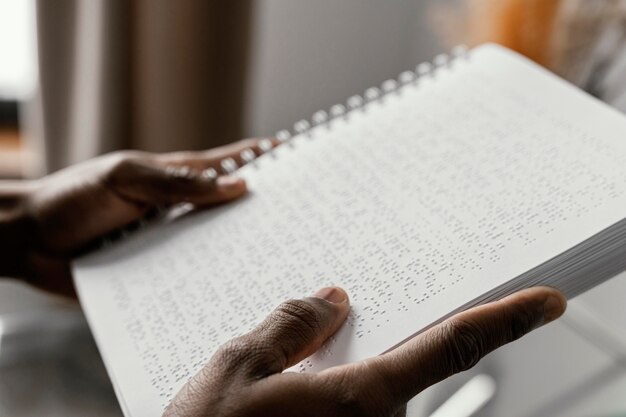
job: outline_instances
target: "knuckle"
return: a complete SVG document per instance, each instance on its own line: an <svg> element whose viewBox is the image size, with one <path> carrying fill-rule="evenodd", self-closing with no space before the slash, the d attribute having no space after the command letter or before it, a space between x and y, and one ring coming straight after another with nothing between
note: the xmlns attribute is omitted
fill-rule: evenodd
<svg viewBox="0 0 626 417"><path fill-rule="evenodd" d="M221 346L216 352L215 357L222 361L232 361L236 362L239 361L247 356L250 349L250 343L243 337L239 337L234 339L233 339Z"/></svg>
<svg viewBox="0 0 626 417"><path fill-rule="evenodd" d="M301 334L304 336L314 333L316 334L322 330L324 317L322 313L317 308L307 301L301 300L290 300L281 304L275 311L275 317L280 324L284 326L289 326L295 335Z"/></svg>
<svg viewBox="0 0 626 417"><path fill-rule="evenodd" d="M227 375L230 375L242 372L248 375L263 375L271 371L272 366L276 361L276 354L267 344L253 339L250 335L245 335L234 339L221 346L216 353L214 357L214 362L221 368L221 372Z"/></svg>
<svg viewBox="0 0 626 417"><path fill-rule="evenodd" d="M251 342L247 337L238 337L226 343L219 348L214 356L215 362L221 367L223 372L230 373L251 363L253 359L258 358L258 349L255 343Z"/></svg>
<svg viewBox="0 0 626 417"><path fill-rule="evenodd" d="M278 306L262 326L263 328L262 333L273 339L269 341L274 348L271 358L277 363L286 365L289 361L303 346L307 345L323 332L324 315L314 306L310 303L303 300L289 300Z"/></svg>
<svg viewBox="0 0 626 417"><path fill-rule="evenodd" d="M121 151L116 151L109 154L109 158L115 162L120 163L127 163L145 157L146 153L141 151L131 150L119 150Z"/></svg>
<svg viewBox="0 0 626 417"><path fill-rule="evenodd" d="M137 151L123 150L125 151L117 151L107 155L108 163L108 170L107 170L109 179L111 179L118 175L123 175L127 173L137 161L143 157L143 152Z"/></svg>
<svg viewBox="0 0 626 417"><path fill-rule="evenodd" d="M384 405L388 403L383 397L384 390L371 388L376 386L361 372L357 374L357 368L351 369L351 368L341 372L334 376L333 380L332 389L334 393L334 399L335 407L338 411L338 415L350 417L381 417L390 415L390 410L384 409Z"/></svg>
<svg viewBox="0 0 626 417"><path fill-rule="evenodd" d="M338 415L349 417L379 417L370 406L369 408L364 400L356 393L354 389L342 389L339 394L336 401L336 406L339 412Z"/></svg>
<svg viewBox="0 0 626 417"><path fill-rule="evenodd" d="M444 346L449 368L452 373L458 373L469 369L475 366L486 353L485 333L481 327L472 321L457 319L448 323L443 329Z"/></svg>
<svg viewBox="0 0 626 417"><path fill-rule="evenodd" d="M336 406L342 416L373 416L372 410L364 400L359 390L354 383L354 379L346 376L340 383L335 400Z"/></svg>
<svg viewBox="0 0 626 417"><path fill-rule="evenodd" d="M516 340L528 333L537 325L537 317L542 316L542 308L535 312L531 312L522 306L514 306L509 321L509 333L507 334L508 338L507 342Z"/></svg>

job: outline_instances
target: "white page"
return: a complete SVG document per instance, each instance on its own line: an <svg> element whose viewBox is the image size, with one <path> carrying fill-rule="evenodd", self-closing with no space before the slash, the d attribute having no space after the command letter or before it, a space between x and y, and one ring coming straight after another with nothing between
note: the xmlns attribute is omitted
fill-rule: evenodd
<svg viewBox="0 0 626 417"><path fill-rule="evenodd" d="M626 207L626 122L622 116L526 60L499 47L490 45L474 50L469 57L349 115L275 150L239 172L247 180L251 194L237 203L142 231L121 243L76 262L74 273L81 301L127 417L151 416L160 413L179 388L206 362L221 343L252 328L283 300L307 296L323 286L340 285L351 295L352 312L346 324L323 349L296 369L311 371L380 354L449 313L621 220Z"/></svg>

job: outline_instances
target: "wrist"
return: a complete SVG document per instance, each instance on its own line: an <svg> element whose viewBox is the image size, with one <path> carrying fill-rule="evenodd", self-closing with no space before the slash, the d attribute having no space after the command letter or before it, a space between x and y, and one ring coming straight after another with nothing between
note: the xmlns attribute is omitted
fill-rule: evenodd
<svg viewBox="0 0 626 417"><path fill-rule="evenodd" d="M0 276L19 278L26 278L28 269L27 259L35 240L35 227L29 208L29 201L34 189L34 182L26 181L12 181L4 182L0 181Z"/></svg>

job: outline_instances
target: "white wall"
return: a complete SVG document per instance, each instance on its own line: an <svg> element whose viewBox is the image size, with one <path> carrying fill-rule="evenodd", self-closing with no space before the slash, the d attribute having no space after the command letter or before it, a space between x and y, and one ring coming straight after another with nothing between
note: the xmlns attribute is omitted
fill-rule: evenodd
<svg viewBox="0 0 626 417"><path fill-rule="evenodd" d="M431 59L440 49L428 25L427 10L434 0L259 0L255 3L256 13L247 112L246 134L251 135L270 135L283 128L290 127L295 120L309 117L313 112L330 106L400 73L421 61Z"/></svg>

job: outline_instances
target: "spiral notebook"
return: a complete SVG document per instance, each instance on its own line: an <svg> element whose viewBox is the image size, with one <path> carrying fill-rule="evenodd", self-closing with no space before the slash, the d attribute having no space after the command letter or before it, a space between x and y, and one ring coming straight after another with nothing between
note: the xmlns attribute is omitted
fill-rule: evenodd
<svg viewBox="0 0 626 417"><path fill-rule="evenodd" d="M74 275L80 299L126 416L157 416L179 389L205 363L220 344L251 329L284 299L304 297L327 285L339 285L349 292L353 308L345 325L318 352L292 369L296 372L310 372L384 353L455 312L498 298L522 288L541 284L556 286L572 297L626 269L626 119L619 113L515 53L497 45L485 45L470 51L458 49L367 91L295 125L295 135L285 131L276 135L285 143L255 159L253 152L243 152L248 164L238 169L233 159L222 164L247 180L250 194L233 204L160 222L74 263Z"/></svg>

